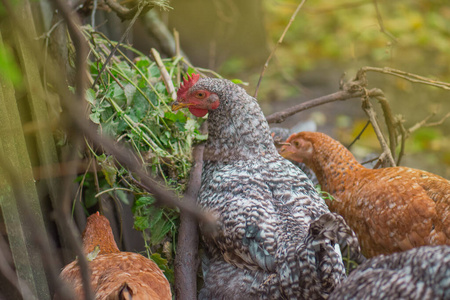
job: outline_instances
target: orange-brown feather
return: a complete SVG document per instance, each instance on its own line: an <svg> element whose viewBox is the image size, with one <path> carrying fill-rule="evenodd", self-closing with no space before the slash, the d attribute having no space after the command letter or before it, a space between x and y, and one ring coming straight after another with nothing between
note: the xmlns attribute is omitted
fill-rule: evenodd
<svg viewBox="0 0 450 300"><path fill-rule="evenodd" d="M358 236L363 253L368 257L402 251L424 245L450 244L450 181L432 173L405 167L397 167L377 169L368 169L359 164L354 157L343 145L322 133L301 132L293 135L286 141L289 145L283 146L280 152L284 157L296 161L302 161L315 172L322 189L328 192L333 196L335 200L326 200L331 210L342 215Z"/></svg>
<svg viewBox="0 0 450 300"><path fill-rule="evenodd" d="M95 293L96 299L131 299L129 296L134 300L138 299L167 300L172 299L170 286L166 278L163 273L155 263L149 259L136 253L126 252L120 252L115 242L109 222L104 216L94 214L89 217L87 223L85 231L83 233L83 242L84 250L86 254L94 250L97 244L100 248L100 252L89 264L91 271L91 279L92 287ZM77 299L84 299L84 295L81 276L77 261L74 261L65 267L61 273L61 277L73 288Z"/></svg>

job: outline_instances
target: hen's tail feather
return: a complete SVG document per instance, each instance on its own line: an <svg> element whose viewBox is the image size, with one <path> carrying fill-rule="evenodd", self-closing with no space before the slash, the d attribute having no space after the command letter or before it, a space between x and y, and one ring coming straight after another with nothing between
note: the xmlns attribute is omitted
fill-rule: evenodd
<svg viewBox="0 0 450 300"><path fill-rule="evenodd" d="M131 300L133 299L132 292L129 287L127 283L124 283L122 287L121 287L119 291L119 295L118 299L121 300Z"/></svg>
<svg viewBox="0 0 450 300"><path fill-rule="evenodd" d="M343 257L354 262L359 265L367 259L362 255L357 237L351 228L346 223L342 216L334 213L328 213L319 217L318 219L311 223L310 228L309 236L313 238L313 244L322 244L324 240L329 240L335 243L339 244L341 252Z"/></svg>
<svg viewBox="0 0 450 300"><path fill-rule="evenodd" d="M339 245L351 253L351 258L361 261L360 247L356 236L341 216L333 213L327 213L322 215L310 224L309 233L305 240L304 246L300 249L299 257L302 261L302 257L307 259L310 269L308 273L315 273L315 278L312 283L316 282L316 286L305 286L305 291L310 291L307 293L315 292L319 294L321 298L326 298L333 290L345 277L345 272L341 254L339 250L336 246ZM312 295L305 295L309 298L315 297Z"/></svg>

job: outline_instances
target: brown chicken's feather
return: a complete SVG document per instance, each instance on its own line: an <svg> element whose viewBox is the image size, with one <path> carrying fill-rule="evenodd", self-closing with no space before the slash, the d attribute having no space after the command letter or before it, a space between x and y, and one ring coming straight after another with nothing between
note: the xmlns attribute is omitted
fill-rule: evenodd
<svg viewBox="0 0 450 300"><path fill-rule="evenodd" d="M163 273L155 263L147 258L136 253L126 252L120 252L115 242L109 222L105 217L98 214L89 216L85 230L83 233L83 243L85 254L92 252L97 245L100 247L100 252L89 264L91 271L91 283L97 299L131 299L135 300L146 299L163 300L172 299L170 286ZM77 299L83 299L84 295L81 276L77 261L74 261L66 266L61 273L61 277L74 288Z"/></svg>
<svg viewBox="0 0 450 300"><path fill-rule="evenodd" d="M322 189L330 193L334 199L326 201L330 210L341 214L357 235L364 255L371 257L376 255L404 251L418 246L431 245L450 244L450 181L431 173L406 167L396 167L377 169L368 169L359 164L351 153L341 144L325 134L309 132L294 133L286 142L290 144L285 146L279 151L284 157L294 161L303 162L315 172Z"/></svg>

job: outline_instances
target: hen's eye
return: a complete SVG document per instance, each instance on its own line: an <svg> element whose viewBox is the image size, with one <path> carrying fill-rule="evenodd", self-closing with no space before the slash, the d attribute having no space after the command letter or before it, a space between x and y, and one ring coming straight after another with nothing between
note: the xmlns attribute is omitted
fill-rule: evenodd
<svg viewBox="0 0 450 300"><path fill-rule="evenodd" d="M197 92L195 96L200 99L205 98L206 94L207 93L201 92Z"/></svg>
<svg viewBox="0 0 450 300"><path fill-rule="evenodd" d="M295 147L299 147L300 145L301 144L297 141L294 141L293 143Z"/></svg>

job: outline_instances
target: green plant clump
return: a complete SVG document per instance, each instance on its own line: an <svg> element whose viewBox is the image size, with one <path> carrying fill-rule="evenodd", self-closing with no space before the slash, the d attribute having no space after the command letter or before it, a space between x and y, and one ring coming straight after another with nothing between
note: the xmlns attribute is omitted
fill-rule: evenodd
<svg viewBox="0 0 450 300"><path fill-rule="evenodd" d="M165 185L180 195L186 187L191 165L191 147L194 142L207 139L199 131L200 122L193 118L189 112L183 110L172 112L170 104L173 100L168 93L157 64L148 57L131 47L122 45L110 60L93 88L88 89L86 98L89 103L89 116L91 121L98 125L98 131L133 149L142 165L152 174L163 179ZM172 279L173 273L167 264L173 256L176 243L175 239L179 215L176 209L161 208L154 206L154 198L139 187L132 176L112 157L88 145L97 162L102 167L99 182L100 191L90 197L86 194L85 206L92 206L96 204L99 194L107 193L113 198L128 204L130 198L134 200L132 209L135 219L134 228L143 232L147 247L147 255L155 260L165 271L167 278ZM90 41L91 59L89 63L92 84L99 74L115 43L110 41L103 35L87 28L85 34ZM163 60L164 65L176 87L177 74L184 75L180 67L184 60L180 57ZM136 57L132 60L129 58L130 54ZM155 252L163 253L164 258ZM89 187L89 182L84 183ZM192 68L187 71L193 72Z"/></svg>

